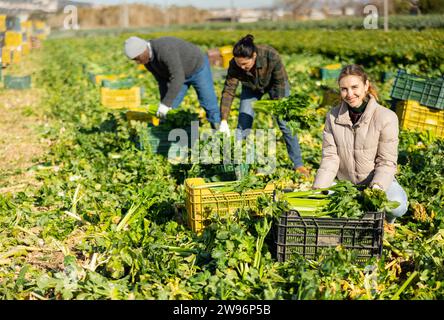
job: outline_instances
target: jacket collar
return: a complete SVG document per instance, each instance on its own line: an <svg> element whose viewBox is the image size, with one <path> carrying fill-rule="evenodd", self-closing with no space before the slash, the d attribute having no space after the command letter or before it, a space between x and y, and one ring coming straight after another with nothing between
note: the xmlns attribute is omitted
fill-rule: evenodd
<svg viewBox="0 0 444 320"><path fill-rule="evenodd" d="M372 118L373 114L375 111L378 104L375 98L370 94L369 93L370 98L368 102L367 106L364 112L358 121L355 125L355 126L359 126L361 124L367 124L370 120ZM346 102L342 101L339 110L338 116L335 120L336 125L337 124L353 126L348 111L348 106Z"/></svg>

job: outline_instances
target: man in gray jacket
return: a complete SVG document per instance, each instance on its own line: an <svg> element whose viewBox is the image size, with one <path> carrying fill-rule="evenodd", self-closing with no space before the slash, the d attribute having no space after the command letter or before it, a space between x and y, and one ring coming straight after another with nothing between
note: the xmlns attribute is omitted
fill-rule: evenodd
<svg viewBox="0 0 444 320"><path fill-rule="evenodd" d="M210 66L207 56L203 54L199 48L193 44L174 37L162 37L147 41L137 37L130 37L125 42L125 53L128 58L144 65L146 69L152 73L158 83L161 100L158 107L157 116L161 118L165 118L170 110L178 108L190 86L194 87L197 93L200 104L205 109L207 118L213 128L218 129L220 122L220 112L214 88Z"/></svg>

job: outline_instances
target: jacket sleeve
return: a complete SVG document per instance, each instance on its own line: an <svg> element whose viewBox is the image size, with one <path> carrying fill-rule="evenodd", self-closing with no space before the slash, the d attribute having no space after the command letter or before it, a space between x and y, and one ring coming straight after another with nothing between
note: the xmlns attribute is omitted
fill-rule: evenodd
<svg viewBox="0 0 444 320"><path fill-rule="evenodd" d="M389 112L389 116L385 118L390 120L383 126L380 134L377 153L375 161L375 173L372 181L370 185L378 184L383 190L387 190L394 179L397 169L398 147L399 142L398 137L399 130L398 125L398 120L396 114L393 112Z"/></svg>
<svg viewBox="0 0 444 320"><path fill-rule="evenodd" d="M226 121L230 112L231 106L235 96L236 90L238 86L239 82L232 68L230 62L230 66L227 72L227 75L221 97L221 118Z"/></svg>
<svg viewBox="0 0 444 320"><path fill-rule="evenodd" d="M331 186L333 182L336 177L339 167L339 163L340 161L334 136L332 129L331 121L333 121L330 111L327 115L323 133L322 158L321 162L320 167L317 172L315 180L312 188L326 188Z"/></svg>
<svg viewBox="0 0 444 320"><path fill-rule="evenodd" d="M177 50L167 54L163 56L163 62L166 66L168 70L169 77L168 78L168 87L166 93L161 102L166 106L171 107L174 100L178 95L185 81L185 75L184 71L179 54Z"/></svg>
<svg viewBox="0 0 444 320"><path fill-rule="evenodd" d="M286 77L286 72L283 64L279 55L277 53L273 55L272 62L274 66L272 70L271 82L270 95L271 100L277 100L285 97L285 90L287 78Z"/></svg>

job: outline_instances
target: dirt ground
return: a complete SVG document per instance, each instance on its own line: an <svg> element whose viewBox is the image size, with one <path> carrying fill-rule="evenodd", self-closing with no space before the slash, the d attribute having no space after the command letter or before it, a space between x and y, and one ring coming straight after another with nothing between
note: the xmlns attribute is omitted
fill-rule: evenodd
<svg viewBox="0 0 444 320"><path fill-rule="evenodd" d="M38 110L42 94L38 89L20 90L6 90L0 89L0 133L0 193L22 191L28 186L32 185L37 186L38 184L33 177L33 171L29 169L36 164L41 156L49 148L49 142L44 139L40 138L39 130L45 123L44 117Z"/></svg>

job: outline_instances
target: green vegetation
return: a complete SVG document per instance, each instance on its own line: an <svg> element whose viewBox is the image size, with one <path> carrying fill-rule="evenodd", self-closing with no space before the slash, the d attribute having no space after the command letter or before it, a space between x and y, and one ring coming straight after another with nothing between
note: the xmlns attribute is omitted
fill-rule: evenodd
<svg viewBox="0 0 444 320"><path fill-rule="evenodd" d="M106 38L53 40L45 42L43 66L35 81L45 92L43 108L51 123L41 128L40 136L51 141L50 151L31 170L42 184L20 192L0 194L0 298L8 299L330 299L443 299L444 263L444 141L428 134L404 132L400 135L399 182L407 189L410 205L408 213L397 221L395 235L385 235L382 258L369 260L365 266L354 264L354 255L340 247L327 250L315 262L296 255L286 262L278 264L273 255L272 224L281 204L260 198L261 216L252 217L242 209L229 218L212 217L212 223L198 236L186 226L186 213L182 210L185 196L183 180L192 175L191 165L173 165L161 156L139 150L132 140L134 133L123 112L107 110L100 105L98 88L89 82L87 75L89 63L94 63L113 73L125 73L146 89L146 102L158 99L156 83L152 77L140 71L122 55L122 37ZM353 57L364 65L371 75L395 68L397 63L405 63L412 71L427 70L435 74L442 61L442 32L434 30L407 35L403 30L387 34L358 31L346 34L312 30L301 33L286 31L279 38L269 32L255 32L258 41L275 45L283 54L293 92L308 94L319 107L323 101L324 85L313 72L319 66L333 62L335 57L342 62ZM250 177L235 184L234 190L242 192L271 180L283 188L291 182L298 190L307 190L311 184L292 171L283 142L278 140L276 172L266 177ZM302 151L307 166L315 171L320 161L322 130L321 126L298 129ZM192 32L175 34L205 46L231 43L245 32ZM197 96L191 91L182 104L185 110L199 112ZM257 112L254 127L267 128L271 120L269 114ZM389 84L378 83L383 104L388 106ZM330 104L316 108L317 122L322 123ZM229 119L232 128L236 122L238 98ZM367 197L376 209L384 205L383 200ZM224 81L218 81L215 88L219 96ZM359 45L349 46L346 37ZM351 192L348 204L355 198Z"/></svg>

